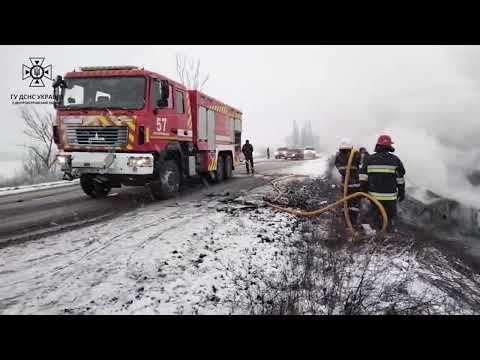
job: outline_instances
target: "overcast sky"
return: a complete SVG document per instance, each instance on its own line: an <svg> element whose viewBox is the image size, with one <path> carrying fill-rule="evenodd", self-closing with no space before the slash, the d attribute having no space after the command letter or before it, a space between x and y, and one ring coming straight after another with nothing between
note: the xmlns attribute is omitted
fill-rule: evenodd
<svg viewBox="0 0 480 360"><path fill-rule="evenodd" d="M0 88L2 137L0 148L0 159L21 158L20 146L25 140L21 133L22 126L17 106L11 105L10 94L32 92L21 78L22 63L28 64L28 57L46 57L46 64L52 64L54 74L63 74L78 66L128 64L141 66L175 79L175 53L183 52L201 60L201 68L211 76L204 88L204 92L244 112L244 139L248 138L257 146L280 146L290 131L293 119L300 123L309 119L326 150L333 151L341 137L348 136L357 145L366 145L371 152L377 135L388 132L396 143L398 153L404 160L408 172L418 180L444 188L458 185L461 180L451 173L479 166L480 122L480 49L476 46L418 46L2 46L0 60L2 75ZM421 178L424 171L429 173L428 181ZM433 173L439 175L433 180Z"/></svg>

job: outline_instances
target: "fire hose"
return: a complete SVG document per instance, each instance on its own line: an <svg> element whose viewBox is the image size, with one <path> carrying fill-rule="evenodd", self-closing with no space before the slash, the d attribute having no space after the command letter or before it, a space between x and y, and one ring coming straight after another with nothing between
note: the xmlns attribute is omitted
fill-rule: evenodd
<svg viewBox="0 0 480 360"><path fill-rule="evenodd" d="M348 200L359 197L365 197L375 204L378 208L381 214L383 221L381 232L381 234L385 234L388 226L388 216L382 204L372 196L364 192L357 192L347 196L351 170L351 166L356 149L352 149L348 160L343 191L343 198L323 208L311 211L307 211L295 210L287 208L274 204L284 193L276 184L278 182L294 176L296 175L292 175L288 176L272 181L272 185L278 194L271 202L265 201L268 205L277 210L288 213L295 216L315 217L334 209L339 205L343 203L343 210L347 226L351 234L353 239L358 235L355 231L352 225L348 209Z"/></svg>

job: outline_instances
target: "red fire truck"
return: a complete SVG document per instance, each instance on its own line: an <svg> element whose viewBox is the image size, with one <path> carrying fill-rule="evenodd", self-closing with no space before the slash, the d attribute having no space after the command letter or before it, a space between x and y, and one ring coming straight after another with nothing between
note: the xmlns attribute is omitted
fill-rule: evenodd
<svg viewBox="0 0 480 360"><path fill-rule="evenodd" d="M55 141L60 152L57 158L67 178L71 178L73 173L78 173L83 191L94 199L106 196L112 188L117 188L123 185L149 186L155 198L173 197L186 177L207 176L211 181L219 182L232 176L232 171L240 162L241 144L242 112L198 91L188 90L182 85L159 74L132 66L112 66L108 67L84 67L56 78L53 84L55 101L54 106L57 111L53 132Z"/></svg>

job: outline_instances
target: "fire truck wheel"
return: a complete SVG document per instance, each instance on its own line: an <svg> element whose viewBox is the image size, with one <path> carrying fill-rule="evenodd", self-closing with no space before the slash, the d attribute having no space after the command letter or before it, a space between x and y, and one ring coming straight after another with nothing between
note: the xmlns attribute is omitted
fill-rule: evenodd
<svg viewBox="0 0 480 360"><path fill-rule="evenodd" d="M85 175L80 176L80 184L83 191L88 195L93 198L101 198L107 196L111 190L111 186L108 184L95 182L91 176Z"/></svg>
<svg viewBox="0 0 480 360"><path fill-rule="evenodd" d="M169 160L160 165L159 174L158 180L152 183L151 186L152 195L157 199L161 200L166 199L173 197L178 193L180 186L180 172L178 167L175 161Z"/></svg>
<svg viewBox="0 0 480 360"><path fill-rule="evenodd" d="M224 157L222 156L218 156L217 163L217 168L215 172L215 182L220 182L224 180L225 176L225 164Z"/></svg>
<svg viewBox="0 0 480 360"><path fill-rule="evenodd" d="M232 157L229 155L228 154L225 158L225 179L228 179L232 177L233 166Z"/></svg>

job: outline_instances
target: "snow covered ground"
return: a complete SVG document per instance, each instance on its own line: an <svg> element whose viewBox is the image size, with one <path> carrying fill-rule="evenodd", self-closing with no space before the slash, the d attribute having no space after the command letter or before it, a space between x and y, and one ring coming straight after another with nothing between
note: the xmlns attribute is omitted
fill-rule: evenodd
<svg viewBox="0 0 480 360"><path fill-rule="evenodd" d="M47 189L75 185L79 184L79 180L78 179L71 181L64 180L60 181L50 182L38 184L19 186L10 187L6 187L0 188L0 196L16 194Z"/></svg>
<svg viewBox="0 0 480 360"><path fill-rule="evenodd" d="M398 233L389 235L384 242L367 233L352 244L346 229L341 211L316 218L297 218L299 236L289 249L290 256L286 267L281 270L280 281L268 278L256 279L256 290L249 289L237 303L249 304L242 309L258 314L285 313L296 314L471 314L480 312L480 275L452 253L446 253L424 241L423 234L401 226ZM298 206L307 210L317 209L334 200L337 194L331 191L331 181L312 178L299 181L298 177L280 201L294 207Z"/></svg>
<svg viewBox="0 0 480 360"><path fill-rule="evenodd" d="M254 192L231 203L222 204L223 197L192 202L173 204L168 207L161 205L135 211L109 222L0 250L0 314L45 313L147 314L196 313L230 313L228 308L221 300L229 297L235 289L231 286L227 269L249 262L255 267L274 273L286 260L282 253L284 245L295 240L295 236L289 228L290 216L273 212L265 207L243 213L241 208L259 203L267 188L260 188Z"/></svg>
<svg viewBox="0 0 480 360"><path fill-rule="evenodd" d="M0 249L0 313L95 313L99 314L178 313L229 313L229 304L222 299L231 299L236 289L231 283L231 269L238 269L245 264L251 264L252 271L275 274L287 261L287 247L299 236L291 228L294 219L289 214L277 213L268 208L250 209L258 205L263 206L262 196L273 191L269 185L224 202L228 197L216 196L197 201L179 203L171 202L169 207L162 203L139 209L110 221L38 240ZM287 173L307 173L321 175L324 168L323 161L318 158Z"/></svg>
<svg viewBox="0 0 480 360"><path fill-rule="evenodd" d="M292 167L288 169L288 172L297 175L304 175L314 177L320 177L324 175L327 170L328 165L328 161L327 155L319 154L319 158L315 159L302 161L302 163L297 166Z"/></svg>
<svg viewBox="0 0 480 360"><path fill-rule="evenodd" d="M387 244L378 251L373 243L358 247L347 246L333 252L323 243L341 232L332 232L332 216L325 216L312 220L301 220L264 206L263 197L273 195L272 187L268 185L238 194L220 193L188 201L177 200L150 204L111 220L37 240L0 248L0 314L224 314L293 312L298 313L343 313L345 302L362 285L363 303L372 313L390 311L393 296L397 296L396 306L406 309L416 305L412 300L422 299L437 312L468 313L480 300L478 276L466 276L461 265L456 269L438 252L430 251L426 254L413 250L411 241L403 241L402 246ZM285 170L285 174L308 175L312 181L324 174L327 168L326 156ZM450 296L468 288L472 300L468 308ZM324 305L325 293L338 300L332 305ZM315 190L319 204L325 204L321 191ZM309 289L303 288L307 272L309 277ZM295 294L296 304L291 304L290 294ZM333 266L342 271L331 271ZM332 189L327 183L324 189Z"/></svg>

